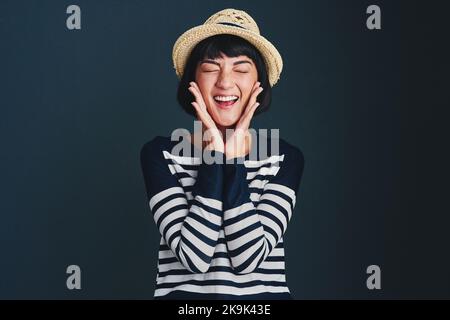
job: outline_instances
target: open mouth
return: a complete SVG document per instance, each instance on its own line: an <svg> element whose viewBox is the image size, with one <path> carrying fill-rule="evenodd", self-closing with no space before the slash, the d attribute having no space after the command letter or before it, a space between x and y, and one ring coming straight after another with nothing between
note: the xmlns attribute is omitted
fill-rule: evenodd
<svg viewBox="0 0 450 320"><path fill-rule="evenodd" d="M237 96L231 95L233 96L213 96L214 100L218 106L220 108L224 109L228 109L232 107L239 99L239 97Z"/></svg>

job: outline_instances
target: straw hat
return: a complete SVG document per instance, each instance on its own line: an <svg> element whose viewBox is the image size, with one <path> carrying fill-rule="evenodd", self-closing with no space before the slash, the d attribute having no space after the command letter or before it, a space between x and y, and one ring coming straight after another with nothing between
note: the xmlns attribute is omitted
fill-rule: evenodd
<svg viewBox="0 0 450 320"><path fill-rule="evenodd" d="M271 86L275 85L279 79L282 70L283 64L281 56L276 48L268 40L261 36L258 26L251 16L242 10L230 9L224 9L214 14L206 20L204 24L190 29L185 32L178 38L173 47L172 57L177 76L181 78L187 61L193 48L201 41L211 36L222 34L229 34L241 37L249 42L259 50L264 59L269 78L269 82Z"/></svg>

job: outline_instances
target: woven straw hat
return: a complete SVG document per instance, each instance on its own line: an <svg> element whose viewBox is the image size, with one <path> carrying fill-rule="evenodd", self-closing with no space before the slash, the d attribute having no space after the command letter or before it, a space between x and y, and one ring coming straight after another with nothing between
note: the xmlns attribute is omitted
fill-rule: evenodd
<svg viewBox="0 0 450 320"><path fill-rule="evenodd" d="M279 79L283 66L283 62L280 54L273 44L262 36L256 23L251 16L242 10L230 9L224 9L214 14L206 20L204 24L190 29L185 32L178 38L173 47L172 57L177 76L181 78L187 61L193 48L201 41L211 36L222 34L229 34L241 37L249 42L259 50L264 59L269 78L269 82L271 86L275 85Z"/></svg>

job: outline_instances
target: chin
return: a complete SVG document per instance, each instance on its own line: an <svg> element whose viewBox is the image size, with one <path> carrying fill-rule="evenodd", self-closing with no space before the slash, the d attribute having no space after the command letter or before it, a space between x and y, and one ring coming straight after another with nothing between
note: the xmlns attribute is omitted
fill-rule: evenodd
<svg viewBox="0 0 450 320"><path fill-rule="evenodd" d="M237 123L238 119L233 117L234 118L224 118L222 117L216 122L219 126L224 127L229 127L233 126Z"/></svg>
<svg viewBox="0 0 450 320"><path fill-rule="evenodd" d="M216 109L214 113L213 119L216 124L217 125L223 127L230 127L236 125L239 119L240 115L240 113L235 110L218 110Z"/></svg>

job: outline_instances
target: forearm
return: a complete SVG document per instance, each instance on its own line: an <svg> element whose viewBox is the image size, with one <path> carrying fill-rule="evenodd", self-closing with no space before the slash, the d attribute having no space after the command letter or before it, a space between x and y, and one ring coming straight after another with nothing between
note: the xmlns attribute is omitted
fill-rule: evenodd
<svg viewBox="0 0 450 320"><path fill-rule="evenodd" d="M232 264L238 273L247 273L253 271L265 258L269 249L265 234L264 228L261 222L257 211L251 200L251 195L247 181L247 171L242 159L236 158L237 163L229 164L225 164L224 177L224 196L223 200L224 210L224 231Z"/></svg>
<svg viewBox="0 0 450 320"><path fill-rule="evenodd" d="M206 272L209 268L217 241L222 222L223 167L219 164L209 164L204 163L197 166L197 170L185 170L182 165L183 159L166 152L164 157L160 156L163 152L159 149L157 143L152 143L143 148L141 155L142 167L151 210L158 229L166 243L182 265L191 272L199 273Z"/></svg>

